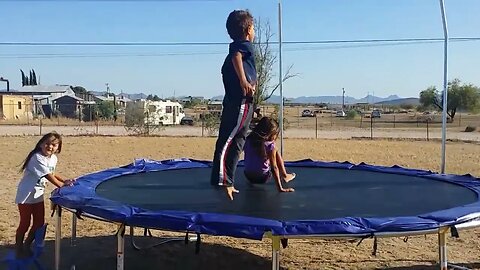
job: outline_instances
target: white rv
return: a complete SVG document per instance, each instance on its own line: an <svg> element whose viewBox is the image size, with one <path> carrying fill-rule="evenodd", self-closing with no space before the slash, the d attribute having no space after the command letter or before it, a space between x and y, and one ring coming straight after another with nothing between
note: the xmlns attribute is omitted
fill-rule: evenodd
<svg viewBox="0 0 480 270"><path fill-rule="evenodd" d="M179 103L168 100L164 101L154 101L141 99L126 103L127 104L125 112L126 122L129 122L129 118L141 118L143 115L144 123L150 125L175 125L180 124L181 119L185 116L183 109L183 106ZM131 120L135 121L134 119Z"/></svg>

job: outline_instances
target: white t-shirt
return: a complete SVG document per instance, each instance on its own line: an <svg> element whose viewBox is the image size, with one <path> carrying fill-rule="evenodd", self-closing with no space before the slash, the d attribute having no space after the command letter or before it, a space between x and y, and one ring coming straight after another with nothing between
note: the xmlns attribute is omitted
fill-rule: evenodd
<svg viewBox="0 0 480 270"><path fill-rule="evenodd" d="M32 204L40 202L44 200L44 193L46 185L48 181L45 177L46 175L54 172L57 162L57 158L55 154L49 157L45 156L38 152L32 156L28 162L25 170L23 176L18 185L16 197L15 202L17 204Z"/></svg>

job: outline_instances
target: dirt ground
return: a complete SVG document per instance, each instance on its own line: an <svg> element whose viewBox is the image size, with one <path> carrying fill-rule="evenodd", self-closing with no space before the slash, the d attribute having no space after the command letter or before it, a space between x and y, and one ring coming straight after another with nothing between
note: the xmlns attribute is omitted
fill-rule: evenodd
<svg viewBox="0 0 480 270"><path fill-rule="evenodd" d="M303 239L289 241L289 246L281 251L281 268L289 269L438 269L437 235L410 237L405 243L404 238L379 238L377 256L371 256L373 241L367 238L357 247L358 241L340 240L331 241ZM133 159L142 157L154 159L185 157L200 159L211 159L215 138L153 137L64 137L63 152L59 156L58 173L69 178L107 168L131 163ZM125 269L270 269L270 240L256 241L223 237L203 236L200 254L195 255L195 244L174 243L143 251L136 251L126 245ZM285 160L295 160L309 158L316 160L362 162L381 165L394 165L438 171L440 166L440 142L380 140L339 140L285 139ZM69 248L70 214L63 217L62 269L70 269L70 265L75 264L77 269L114 269L116 262L116 225L87 219L79 221L77 231L77 246ZM0 250L0 259L4 257L13 242L18 219L17 207L13 202L19 176L19 165L40 137L16 136L12 137L0 137L0 151L4 153L0 166L1 175L0 204ZM460 238L448 238L449 260L469 268L480 269L480 229L460 231ZM476 143L448 142L447 147L447 172L458 174L469 173L480 177L480 145ZM53 220L48 212L46 218L50 225L47 232L46 251L41 260L52 270L54 259L54 231Z"/></svg>

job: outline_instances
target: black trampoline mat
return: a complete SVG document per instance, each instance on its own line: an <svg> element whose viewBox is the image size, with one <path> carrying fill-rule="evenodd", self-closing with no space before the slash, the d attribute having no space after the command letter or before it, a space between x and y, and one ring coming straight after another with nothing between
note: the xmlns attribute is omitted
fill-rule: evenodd
<svg viewBox="0 0 480 270"><path fill-rule="evenodd" d="M298 177L287 186L296 188L294 193L278 193L273 178L264 185L250 185L243 175L243 168L239 167L236 173L235 187L240 190L233 202L228 199L223 188L210 186L210 168L179 169L144 173L122 176L105 181L98 186L96 191L99 196L115 201L153 211L170 210L231 214L280 220L315 220L348 217L384 217L413 216L460 206L476 202L478 197L475 192L465 187L447 182L415 177L385 173L354 170L304 167L292 167L288 170L296 173Z"/></svg>

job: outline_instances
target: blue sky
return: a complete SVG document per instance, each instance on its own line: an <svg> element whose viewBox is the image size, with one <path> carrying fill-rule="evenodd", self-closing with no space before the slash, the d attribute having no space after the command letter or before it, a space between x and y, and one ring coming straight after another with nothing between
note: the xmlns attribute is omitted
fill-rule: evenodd
<svg viewBox="0 0 480 270"><path fill-rule="evenodd" d="M3 27L0 42L213 42L230 43L225 28L225 20L231 10L248 8L256 18L270 22L275 41L278 33L277 0L247 1L212 0L208 1L0 1L0 23ZM114 92L138 93L150 93L165 97L171 96L196 95L208 97L223 94L220 69L229 45L190 46L11 46L0 45L0 75L9 79L13 88L19 88L21 83L20 69L27 71L34 68L42 84L67 84L84 86L89 90L104 91L106 82ZM283 55L284 70L293 64L292 72L299 75L284 83L284 95L290 97L325 95L340 95L344 87L347 95L359 98L373 93L382 97L394 94L404 97L417 97L420 91L432 85L441 86L443 78L443 42L385 46L380 44L363 45L285 44ZM439 0L283 0L283 41L294 41L421 38L443 38ZM450 42L449 79L458 78L464 82L480 86L478 71L480 56L480 41ZM480 37L480 0L446 0L450 37Z"/></svg>

